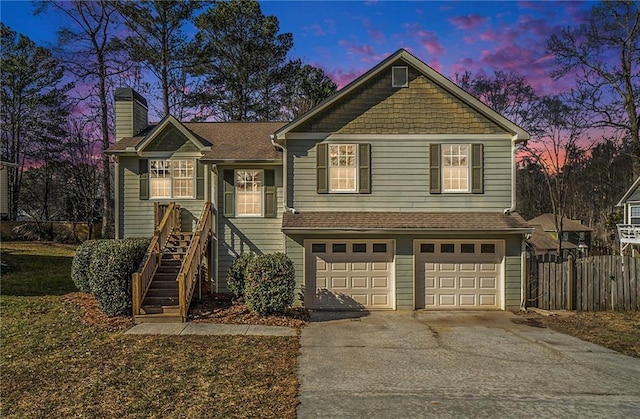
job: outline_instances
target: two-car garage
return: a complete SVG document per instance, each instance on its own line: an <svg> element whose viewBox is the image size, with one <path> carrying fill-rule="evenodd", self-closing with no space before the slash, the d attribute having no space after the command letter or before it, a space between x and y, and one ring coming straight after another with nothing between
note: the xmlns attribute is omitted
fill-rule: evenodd
<svg viewBox="0 0 640 419"><path fill-rule="evenodd" d="M503 240L417 240L412 240L413 278L396 278L396 240L383 239L349 240L334 239L328 240L304 240L305 260L305 306L315 309L396 309L396 282L411 281L414 292L414 309L458 310L462 309L481 310L504 310L505 245Z"/></svg>

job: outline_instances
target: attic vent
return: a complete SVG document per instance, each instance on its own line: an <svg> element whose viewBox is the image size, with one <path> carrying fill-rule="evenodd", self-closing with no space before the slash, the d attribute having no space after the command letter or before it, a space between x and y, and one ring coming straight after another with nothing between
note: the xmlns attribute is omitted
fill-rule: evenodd
<svg viewBox="0 0 640 419"><path fill-rule="evenodd" d="M392 87L408 87L408 67L404 66L393 66L392 69Z"/></svg>

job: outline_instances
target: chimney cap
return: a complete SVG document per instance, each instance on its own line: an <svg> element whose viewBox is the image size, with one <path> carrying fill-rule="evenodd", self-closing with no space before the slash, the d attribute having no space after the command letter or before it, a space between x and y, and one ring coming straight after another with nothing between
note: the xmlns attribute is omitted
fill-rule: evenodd
<svg viewBox="0 0 640 419"><path fill-rule="evenodd" d="M115 101L131 101L135 100L143 104L146 108L147 104L146 99L141 95L131 88L125 87L120 87L115 89Z"/></svg>

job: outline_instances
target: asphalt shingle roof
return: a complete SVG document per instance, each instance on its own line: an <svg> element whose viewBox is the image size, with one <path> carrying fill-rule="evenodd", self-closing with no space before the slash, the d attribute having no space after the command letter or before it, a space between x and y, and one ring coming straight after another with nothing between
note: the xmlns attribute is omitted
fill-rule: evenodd
<svg viewBox="0 0 640 419"><path fill-rule="evenodd" d="M207 161L235 160L280 161L282 157L281 153L271 142L271 135L278 129L285 125L285 122L184 122L183 125L195 136L211 144L211 150L204 153L202 160ZM142 134L134 137L122 138L107 150L116 153L125 151L131 147L135 148L140 144L155 125L150 125Z"/></svg>
<svg viewBox="0 0 640 419"><path fill-rule="evenodd" d="M517 213L506 215L494 212L305 212L301 213L285 213L283 217L282 230L335 230L432 230L455 231L497 231L532 230L531 226Z"/></svg>

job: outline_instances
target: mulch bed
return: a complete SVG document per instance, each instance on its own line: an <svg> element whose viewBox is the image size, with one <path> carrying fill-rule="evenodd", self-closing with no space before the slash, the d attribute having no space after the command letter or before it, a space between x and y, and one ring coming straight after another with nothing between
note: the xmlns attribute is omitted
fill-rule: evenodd
<svg viewBox="0 0 640 419"><path fill-rule="evenodd" d="M307 309L299 307L290 308L286 313L278 315L260 316L254 313L242 302L233 301L230 296L223 294L206 294L200 303L196 301L192 304L189 314L188 321L196 323L250 324L257 325L283 326L301 329L309 321L310 315ZM107 317L100 309L97 301L91 293L76 292L65 295L66 302L80 308L83 313L82 321L88 325L97 327L109 331L124 330L134 325L133 320L130 316Z"/></svg>

